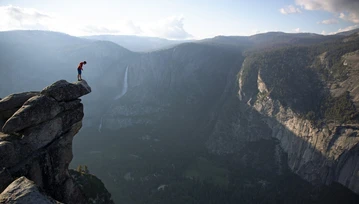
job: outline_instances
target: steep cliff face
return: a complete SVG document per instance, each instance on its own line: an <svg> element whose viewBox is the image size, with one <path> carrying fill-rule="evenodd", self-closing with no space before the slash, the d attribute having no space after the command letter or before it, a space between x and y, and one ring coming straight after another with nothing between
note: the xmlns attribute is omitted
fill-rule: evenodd
<svg viewBox="0 0 359 204"><path fill-rule="evenodd" d="M338 124L332 123L326 124L318 128L312 125L311 121L302 119L300 115L296 114L289 108L285 107L278 102L269 97L257 103L252 107L265 116L264 120L272 130L272 136L278 139L281 143L282 148L288 153L288 162L291 169L296 173L307 180L318 184L321 183L329 184L336 181L356 192L359 193L358 176L359 167L358 164L358 148L359 138L357 137L359 130L359 124Z"/></svg>
<svg viewBox="0 0 359 204"><path fill-rule="evenodd" d="M1 169L0 176L0 192L7 188L0 196L0 200L9 202L21 194L11 195L17 191L26 192L32 192L32 189L41 188L48 195L58 201L65 203L87 203L87 198L70 175L68 169L69 164L72 159L72 140L82 126L82 118L84 117L83 106L80 99L78 98L91 92L91 89L85 81L73 83L69 83L64 80L60 80L44 89L40 92L29 92L18 94L14 94L6 97L0 101L0 111L2 131L0 133L0 165ZM19 203L26 203L26 199L22 201L19 197ZM23 179L14 181L17 177L22 177ZM32 180L35 184L30 184L28 180ZM14 182L11 186L7 187L13 180ZM27 190L28 186L35 186L36 183L36 187L31 187Z"/></svg>
<svg viewBox="0 0 359 204"><path fill-rule="evenodd" d="M358 95L357 90L358 84L354 79L358 69L358 51L351 52L355 47L342 51L342 48L335 47L329 51L333 53L336 49L341 51L337 59L328 57L326 52L311 58L301 54L304 50L311 51L307 48L300 52L290 49L282 54L276 51L264 54L260 57L248 58L243 64L243 68L239 76L239 96L241 101L262 115L262 119L271 130L270 135L279 140L281 146L288 155L288 164L292 171L314 184L338 182L359 194L359 125L356 114Z"/></svg>
<svg viewBox="0 0 359 204"><path fill-rule="evenodd" d="M112 90L112 93L118 93L122 97L112 96L113 100L106 101L108 104L102 112L101 125L103 129L112 130L117 130L138 125L152 125L157 124L161 120L184 118L193 122L197 119L193 113L198 110L198 115L201 115L217 102L217 99L220 98L227 83L226 79L233 80L240 67L242 60L234 50L222 47L218 47L200 44L188 43L166 50L143 54L137 56L136 60L121 68L122 72L119 82L121 84L105 89ZM126 94L120 94L126 86ZM106 74L106 78L115 78Z"/></svg>

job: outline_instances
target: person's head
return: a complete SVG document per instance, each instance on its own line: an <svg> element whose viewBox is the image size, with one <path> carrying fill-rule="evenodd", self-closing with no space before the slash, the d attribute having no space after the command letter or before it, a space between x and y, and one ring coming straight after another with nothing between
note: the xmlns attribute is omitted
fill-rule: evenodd
<svg viewBox="0 0 359 204"><path fill-rule="evenodd" d="M87 64L87 62L85 61L82 63Z"/></svg>

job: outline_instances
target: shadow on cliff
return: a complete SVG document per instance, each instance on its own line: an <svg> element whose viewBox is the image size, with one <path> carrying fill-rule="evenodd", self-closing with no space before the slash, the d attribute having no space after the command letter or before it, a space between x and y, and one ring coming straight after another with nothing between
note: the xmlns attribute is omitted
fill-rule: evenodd
<svg viewBox="0 0 359 204"><path fill-rule="evenodd" d="M325 184L329 185L335 181L355 192L359 193L358 176L359 167L356 162L358 158L359 144L342 152L337 159L331 158L322 153L333 147L345 131L346 128L336 127L326 149L319 151L319 144L324 137L309 136L309 132L303 132L304 137L297 135L274 117L262 114L252 107L258 100L268 100L269 98L265 96L261 96L258 90L258 76L262 76L263 82L274 81L274 77L287 78L284 83L283 87L300 87L291 91L283 92L284 88L268 94L274 94L276 99L281 98L283 99L283 95L289 95L288 99L279 101L287 104L286 108L294 106L296 112L310 111L310 106L315 109L319 106L316 100L330 93L321 90L325 90L321 84L319 76L309 69L303 70L292 69L293 73L291 73L289 78L283 75L289 74L282 70L271 70L272 74L267 68L266 72L260 72L259 66L253 66L259 61L248 59L243 63L243 68L239 76L239 80L243 80L241 75L245 75L247 81L243 81L229 82L232 88L225 92L228 94L221 99L226 102L221 104L212 120L210 119L206 127L205 135L210 135L206 145L211 151L221 154L228 154L238 151L234 148L242 149L246 142L256 141L263 139L276 138L288 156L288 166L295 173L306 180L316 185ZM279 86L280 81L277 81L266 88ZM240 92L240 99L236 96L239 89L243 92L244 88L247 92L244 94ZM305 107L300 108L300 104L309 98L312 99L303 104ZM347 135L352 138L358 134L354 132ZM279 111L279 107L274 108L274 115ZM318 134L325 129L320 128L314 135ZM302 76L299 80L294 80L297 75ZM357 127L351 127L351 130L357 131ZM279 72L279 76L269 76ZM241 87L237 86L242 83L245 84ZM308 89L312 91L306 93ZM299 52L295 49L294 53ZM300 84L305 84L301 87Z"/></svg>
<svg viewBox="0 0 359 204"><path fill-rule="evenodd" d="M282 147L288 154L288 164L291 170L312 183L322 183L329 184L336 181L356 192L359 193L359 168L357 164L359 146L356 139L357 129L355 125L348 128L331 124L323 124L311 125L312 121L327 121L332 118L345 118L341 115L348 115L353 108L352 103L344 96L334 100L325 84L329 81L325 68L318 64L317 56L328 50L325 44L311 47L293 47L274 49L268 52L259 52L247 57L239 75L239 94L242 105L252 108L257 120L263 120L271 130L270 135L279 140Z"/></svg>
<svg viewBox="0 0 359 204"><path fill-rule="evenodd" d="M323 184L330 185L337 182L357 193L358 193L358 167L357 162L359 149L359 145L357 144L349 150L345 150L337 159L330 158L318 150L316 145L320 142L318 137L302 136L301 137L296 134L274 118L260 114L254 110L251 111L256 115L254 118L261 119L271 126L271 132L267 134L277 139L288 156L288 165L291 170L298 175L316 186ZM340 128L338 126L336 134L340 134ZM310 143L311 140L318 140L313 143ZM340 136L334 135L333 137L338 137Z"/></svg>

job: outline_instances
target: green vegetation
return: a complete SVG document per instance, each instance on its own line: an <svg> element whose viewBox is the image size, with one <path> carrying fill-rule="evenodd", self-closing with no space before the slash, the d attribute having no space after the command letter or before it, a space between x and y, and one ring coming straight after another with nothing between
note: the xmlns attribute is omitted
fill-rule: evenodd
<svg viewBox="0 0 359 204"><path fill-rule="evenodd" d="M80 165L76 168L76 171L82 174L89 174L89 171L87 166L85 164L84 166Z"/></svg>
<svg viewBox="0 0 359 204"><path fill-rule="evenodd" d="M310 63L313 57L309 55L309 47L286 47L284 48L276 49L251 55L247 58L243 68L242 80L246 85L243 87L252 97L257 96L255 99L261 99L258 97L257 79L259 74L270 92L270 97L281 102L283 105L288 106L299 113L306 113L314 110L319 106L318 102L320 101L320 90L322 89L322 85L315 72L310 67Z"/></svg>
<svg viewBox="0 0 359 204"><path fill-rule="evenodd" d="M307 46L290 46L270 49L260 52L255 52L249 53L242 68L243 68L241 78L246 95L258 101L269 95L272 99L280 101L282 105L289 107L304 118L309 120L316 124L323 122L333 121L341 123L350 122L358 119L356 109L351 100L348 92L338 97L333 97L325 87L331 83L339 83L347 78L347 66L344 66L342 56L349 53L359 50L359 38L355 41L351 42L336 41L328 43L329 42ZM258 93L257 82L258 74L260 74L270 93ZM321 58L317 57L321 54Z"/></svg>
<svg viewBox="0 0 359 204"><path fill-rule="evenodd" d="M107 132L105 137L100 136L93 130L82 131L77 137L83 137L89 142L93 142L97 150L102 152L89 153L90 148L81 143L83 150L78 150L75 160L86 161L92 171L105 182L108 189L112 191L113 199L121 203L140 204L144 203L151 204L181 204L185 203L206 204L210 203L214 204L221 203L227 204L248 203L323 203L318 199L324 190L318 190L289 171L285 163L278 165L276 159L275 148L277 144L275 140L262 140L246 144L244 148L235 154L229 154L221 156L209 154L203 146L203 141L195 137L188 137L181 126L176 126L168 130L164 129L160 130L147 127L124 129L118 132ZM347 197L353 200L357 199L354 194ZM329 200L336 195L331 194L325 199ZM145 139L141 136L152 131ZM338 193L346 190L341 189ZM165 187L159 189L160 185ZM285 162L285 158L280 159Z"/></svg>
<svg viewBox="0 0 359 204"><path fill-rule="evenodd" d="M185 177L188 178L193 179L197 179L200 181L212 181L214 185L227 186L229 182L228 179L228 175L229 173L227 169L221 168L216 166L210 161L205 158L201 157L199 157L191 164L189 166L185 172Z"/></svg>
<svg viewBox="0 0 359 204"><path fill-rule="evenodd" d="M257 93L258 92L257 85L258 72L263 65L264 61L262 59L262 55L251 55L253 56L248 56L245 60L243 64L241 73L240 77L242 85L242 90L243 88L246 92L247 97L254 97Z"/></svg>
<svg viewBox="0 0 359 204"><path fill-rule="evenodd" d="M343 43L342 41L338 41L333 43L325 43L317 45L310 47L309 54L315 56L321 55L324 53L323 59L319 59L320 58L315 59L312 67L317 73L318 71L319 76L322 80L327 82L332 81L344 81L347 77L347 67L343 65L343 61L342 58L345 54L353 52L359 49L358 45L359 43L359 37L356 41L352 42ZM320 62L323 60L325 63Z"/></svg>
<svg viewBox="0 0 359 204"><path fill-rule="evenodd" d="M340 96L335 98L331 97L329 97L323 102L322 107L323 112L326 120L333 120L340 123L348 122L357 119L356 117L358 113L357 112L355 107L352 101L351 100L349 92L345 92Z"/></svg>
<svg viewBox="0 0 359 204"><path fill-rule="evenodd" d="M69 171L71 175L74 179L77 184L85 195L85 196L88 200L89 204L95 201L95 203L99 203L108 204L113 203L112 198L111 200L111 195L107 190L101 180L99 179L95 176L85 172L85 171L89 172L88 171L86 164L84 167L80 166L79 165L78 170L69 170ZM82 171L77 171L80 170Z"/></svg>

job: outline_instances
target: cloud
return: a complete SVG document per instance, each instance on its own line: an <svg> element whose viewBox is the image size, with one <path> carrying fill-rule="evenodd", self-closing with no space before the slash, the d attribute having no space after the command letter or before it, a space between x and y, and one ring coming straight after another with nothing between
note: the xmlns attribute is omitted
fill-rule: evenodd
<svg viewBox="0 0 359 204"><path fill-rule="evenodd" d="M135 34L139 34L143 33L143 31L140 26L135 25L131 20L128 20L126 24L126 26L130 33Z"/></svg>
<svg viewBox="0 0 359 204"><path fill-rule="evenodd" d="M257 29L253 29L255 30L252 30L250 35L253 35L263 33L263 32Z"/></svg>
<svg viewBox="0 0 359 204"><path fill-rule="evenodd" d="M293 31L297 33L301 32L300 28L297 28L293 29Z"/></svg>
<svg viewBox="0 0 359 204"><path fill-rule="evenodd" d="M354 23L359 23L359 14L351 13L350 13L347 15L346 15L343 13L341 13L339 17L344 20L353 22Z"/></svg>
<svg viewBox="0 0 359 204"><path fill-rule="evenodd" d="M9 5L5 6L0 6L0 31L15 30L48 30L61 32L65 32L69 34L81 33L81 28L82 24L78 23L73 19L59 18L54 15L43 12L33 8L25 8Z"/></svg>
<svg viewBox="0 0 359 204"><path fill-rule="evenodd" d="M182 16L172 16L152 24L150 24L148 29L156 36L162 37L170 39L185 39L193 37L192 35L187 32L184 28L184 17Z"/></svg>
<svg viewBox="0 0 359 204"><path fill-rule="evenodd" d="M193 37L184 29L184 16L172 16L158 21L139 24L134 23L133 21L128 19L126 20L116 22L116 24L108 25L100 25L102 26L94 25L88 25L82 28L81 32L85 35L108 34L136 35L148 36L159 37L170 39L185 39Z"/></svg>
<svg viewBox="0 0 359 204"><path fill-rule="evenodd" d="M324 10L330 12L339 14L339 13L343 14L342 19L345 20L355 23L359 23L359 1L357 0L296 0L296 4L307 10Z"/></svg>
<svg viewBox="0 0 359 204"><path fill-rule="evenodd" d="M287 6L283 8L282 7L279 11L283 14L287 15L288 14L301 13L301 10L298 8L292 5L288 5L290 6Z"/></svg>
<svg viewBox="0 0 359 204"><path fill-rule="evenodd" d="M82 30L84 32L90 34L116 34L120 33L120 30L106 27L100 26L89 25L85 26Z"/></svg>
<svg viewBox="0 0 359 204"><path fill-rule="evenodd" d="M140 25L129 19L124 19L112 22L107 22L107 24L90 24L79 19L71 19L65 16L57 16L51 13L51 15L33 8L23 8L9 5L7 6L0 6L0 31L11 30L48 30L67 33L73 35L81 36L84 35L107 34L115 34L138 35L160 37L171 39L183 39L192 38L193 36L186 31L184 27L184 16L173 16L153 22L147 22L143 21Z"/></svg>
<svg viewBox="0 0 359 204"><path fill-rule="evenodd" d="M320 22L317 23L319 24L327 24L325 25L333 24L337 24L340 22L338 20L333 18L334 19L330 19L324 20Z"/></svg>
<svg viewBox="0 0 359 204"><path fill-rule="evenodd" d="M353 26L349 26L345 28L340 28L338 31L330 33L330 35L337 34L338 33L345 32L359 28L359 25L351 25Z"/></svg>
<svg viewBox="0 0 359 204"><path fill-rule="evenodd" d="M48 28L49 23L52 19L53 18L49 15L32 8L22 8L10 5L6 6L0 6L0 30L4 30L25 29L38 29L47 30Z"/></svg>

